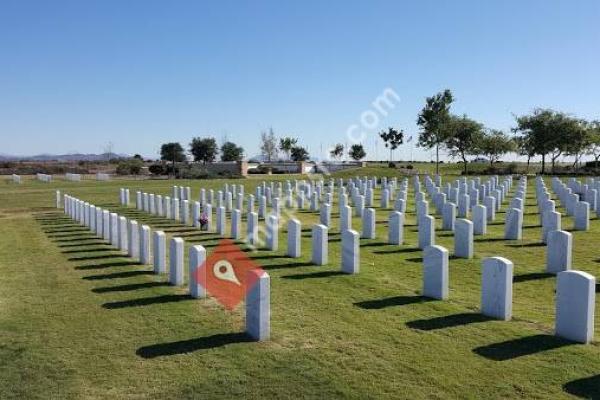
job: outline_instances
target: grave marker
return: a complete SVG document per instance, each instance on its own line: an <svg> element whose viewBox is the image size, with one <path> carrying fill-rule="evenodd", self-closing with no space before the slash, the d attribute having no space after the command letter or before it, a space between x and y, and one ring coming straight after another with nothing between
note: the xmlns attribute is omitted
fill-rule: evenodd
<svg viewBox="0 0 600 400"><path fill-rule="evenodd" d="M481 311L483 315L502 320L510 320L512 316L512 294L513 272L513 263L507 259L500 257L491 257L483 260L483 264L481 294Z"/></svg>
<svg viewBox="0 0 600 400"><path fill-rule="evenodd" d="M448 269L449 257L448 250L441 246L437 245L426 247L423 254L423 296L441 300L445 300L448 298L449 290L448 286L449 282L449 274Z"/></svg>

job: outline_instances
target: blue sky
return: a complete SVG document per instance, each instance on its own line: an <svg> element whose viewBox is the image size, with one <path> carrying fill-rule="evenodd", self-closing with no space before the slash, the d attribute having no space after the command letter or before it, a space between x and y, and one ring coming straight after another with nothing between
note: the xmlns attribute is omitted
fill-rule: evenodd
<svg viewBox="0 0 600 400"><path fill-rule="evenodd" d="M526 113L538 106L566 111L585 118L600 118L600 1L580 1L312 1L292 2L272 1L48 1L0 1L0 153L21 154L84 152L100 153L111 141L116 152L156 157L162 142L178 141L187 146L193 136L215 136L220 142L225 137L243 146L249 156L257 154L260 131L272 127L278 135L293 135L315 155L337 142L348 143L347 129L361 122L361 115L373 109L372 102L388 87L401 97L373 129L363 129L369 157L388 158L381 142L376 142L376 132L390 125L404 129L409 135L417 134L416 117L426 97L449 87L457 98L452 111L475 118L490 127L507 130L513 125L514 115ZM411 145L404 145L395 158L409 158ZM414 158L429 159L429 152L414 148Z"/></svg>

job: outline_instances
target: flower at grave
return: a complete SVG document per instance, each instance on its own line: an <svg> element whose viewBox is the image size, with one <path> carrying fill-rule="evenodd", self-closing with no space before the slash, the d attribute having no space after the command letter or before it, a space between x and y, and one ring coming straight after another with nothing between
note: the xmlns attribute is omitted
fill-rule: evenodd
<svg viewBox="0 0 600 400"><path fill-rule="evenodd" d="M204 212L200 215L199 222L201 226L202 227L206 227L208 223L208 217L207 213Z"/></svg>

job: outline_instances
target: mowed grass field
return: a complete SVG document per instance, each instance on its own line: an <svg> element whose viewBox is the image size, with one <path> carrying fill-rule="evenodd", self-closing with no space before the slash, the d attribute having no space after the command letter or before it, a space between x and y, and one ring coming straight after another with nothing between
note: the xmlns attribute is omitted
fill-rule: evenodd
<svg viewBox="0 0 600 400"><path fill-rule="evenodd" d="M340 240L337 202L333 208L333 226L330 230L329 266L313 266L310 262L310 228L319 215L304 210L296 214L303 224L302 259L285 258L285 227L280 230L280 250L248 252L271 276L271 340L263 343L250 342L244 334L244 304L230 313L214 299L197 300L187 297L187 288L168 286L166 276L153 275L151 266L138 265L54 208L56 189L119 213L186 240L186 245L203 244L209 253L218 243L218 236L118 205L119 187L130 187L134 202L136 189L169 195L173 184L191 186L196 200L201 187L219 189L226 181L137 181L133 180L66 182L59 180L49 184L28 180L21 185L0 183L0 399L8 399L271 398L412 398L549 398L600 397L600 348L596 342L586 347L553 337L556 277L544 274L546 252L539 239L541 230L536 212L532 179L528 187L522 241L503 241L504 206L485 236L475 238L475 256L472 260L450 259L450 300L433 302L420 296L422 281L422 252L416 248L417 237L412 186L405 227L405 245L386 245L388 210L377 209L377 240L361 240L361 273L352 277L340 274ZM481 259L498 255L512 260L515 266L513 320L509 322L490 320L479 315ZM573 267L600 276L600 222L594 213L590 232L573 232ZM437 231L436 241L453 252L453 233ZM249 194L265 177L228 181L243 184ZM563 230L572 228L572 218L563 217ZM368 168L369 175L379 172L389 174L389 169ZM360 220L353 218L353 228L360 230ZM276 176L267 179L296 178Z"/></svg>

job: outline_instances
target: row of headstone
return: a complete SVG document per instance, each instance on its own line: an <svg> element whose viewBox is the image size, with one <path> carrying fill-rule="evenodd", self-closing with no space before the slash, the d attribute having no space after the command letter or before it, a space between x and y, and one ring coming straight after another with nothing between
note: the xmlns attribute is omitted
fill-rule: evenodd
<svg viewBox="0 0 600 400"><path fill-rule="evenodd" d="M566 339L582 343L589 343L593 338L594 326L595 293L596 287L595 278L590 274L580 271L563 271L558 274L556 296L555 335ZM491 257L483 259L482 266L481 303L481 313L486 316L506 321L512 318L513 286L513 264L510 260L500 257ZM434 245L428 247L424 250L423 263L423 296L446 301L449 295L448 252L443 246Z"/></svg>
<svg viewBox="0 0 600 400"><path fill-rule="evenodd" d="M175 199L184 200L191 200L191 187L177 186L176 185L172 187L172 194L171 198Z"/></svg>
<svg viewBox="0 0 600 400"><path fill-rule="evenodd" d="M36 175L36 179L43 182L47 183L52 182L52 175L45 174L41 173L37 173Z"/></svg>
<svg viewBox="0 0 600 400"><path fill-rule="evenodd" d="M512 305L507 304L506 300L509 296L505 295L493 295L486 296L482 294L482 306L482 310L488 310L486 315L495 316L500 316L504 319L509 319ZM349 270L358 272L358 263L357 259L358 251L358 233L345 230L342 239L343 250L356 248L356 251L343 251L342 260L342 267L347 266L357 267ZM469 246L472 242L468 240L473 234L470 228L471 221L461 220L459 223L460 227L457 234L457 239L455 241L455 253L459 253L463 251L468 255L472 247ZM323 235L325 227L314 226L313 229L313 262L317 263L322 259L323 251ZM299 239L300 237L299 222L293 222L297 229L288 227L288 255L293 256L299 256ZM511 202L511 207L508 213L516 213L517 217L520 213L521 225L522 225L522 217L524 198L526 188L525 183L517 189L516 201ZM370 225L368 222L374 219L374 210L367 209L363 214L363 218L367 220L367 223L363 224L363 237L369 237L371 223ZM561 320L560 316L566 314L561 312L557 304L557 334L564 335L559 333L561 331L558 327ZM509 228L513 217L507 217L507 226L504 230L510 232L516 230L513 228ZM495 300L490 302L485 302L483 299L488 297L497 299L500 298L504 301L500 302ZM466 237L467 241L458 239L458 238ZM492 285L490 286L497 289L499 285ZM275 226L270 220L268 225ZM512 286L512 270L511 268L511 279L510 281ZM393 236L390 228L389 236ZM512 287L511 288L511 303L512 304ZM398 214L391 214L390 221L393 216ZM351 215L351 211L345 214ZM355 264L350 260L356 260ZM509 285L505 285L507 291ZM267 247L272 248L273 244ZM558 253L565 253L563 250ZM349 239L354 237L354 241ZM482 287L487 286L482 283ZM506 273L499 275L504 276ZM506 271L505 267L502 271Z"/></svg>
<svg viewBox="0 0 600 400"><path fill-rule="evenodd" d="M121 206L128 206L130 202L130 192L128 188L120 188L119 197L119 202Z"/></svg>
<svg viewBox="0 0 600 400"><path fill-rule="evenodd" d="M228 213L233 207L231 201L238 198L244 196L244 186L241 184L231 184L225 183L223 189L216 192L212 189L207 190L203 188L200 189L199 201L201 205L208 204L216 204L216 202L226 202L230 204L226 206ZM172 187L172 194L170 197L175 199L192 201L192 191L190 186L175 186ZM230 198L231 202L227 199Z"/></svg>
<svg viewBox="0 0 600 400"><path fill-rule="evenodd" d="M153 263L155 274L167 273L166 262L166 234L161 231L152 232L152 252L150 246L151 228L146 225L138 225L137 221L131 220L102 208L68 195L63 195L63 203L60 199L60 192L57 190L57 205L63 207L66 214L83 225L88 227L91 231L142 264L148 264ZM251 271L250 274L256 274L256 284L249 289L246 295L246 332L253 338L260 341L270 339L270 279L266 272ZM191 297L202 298L207 296L206 290L201 283L207 280L200 275L207 270L200 267L206 262L206 249L200 245L190 247L189 256L189 289ZM170 240L168 280L171 285L180 286L184 284L184 242L182 238L175 237Z"/></svg>
<svg viewBox="0 0 600 400"><path fill-rule="evenodd" d="M359 272L359 236L357 232L350 229L344 229L342 236L343 255L342 260L342 272L354 274ZM326 265L328 261L328 226L324 224L314 224L312 231L312 260L317 265ZM302 256L301 243L301 224L299 220L292 218L287 222L287 257L298 258ZM275 214L270 214L265 224L266 248L271 251L278 251L279 217ZM247 212L247 227L245 239L246 243L253 246L257 246L259 242L259 220L257 212ZM241 210L235 209L231 214L230 236L234 239L238 239L242 236L241 231ZM221 206L217 210L217 232L224 237L227 233L225 208ZM152 203L153 195L138 192L138 201L144 211L144 198ZM374 237L374 209L370 217L372 222L368 231L368 237ZM320 220L330 220L330 211L325 207ZM401 226L395 224L397 232L401 235ZM179 199L171 199L177 202Z"/></svg>
<svg viewBox="0 0 600 400"><path fill-rule="evenodd" d="M474 193L474 201L463 197L462 204L463 209L460 214L466 216L470 206L473 222L463 218L457 218L456 204L446 200L446 193L441 192L429 177L425 177L425 185L427 192L434 197L434 204L437 210L442 212L442 230L454 231L454 253L457 258L472 258L474 249L474 235L484 235L487 231L487 223L489 216L486 206L478 204L478 193ZM420 191L420 181L416 176L413 182L415 190L415 205L417 217L418 235L418 247L423 250L435 244L435 218L428 214L429 208L425 193ZM518 210L510 209L507 217L505 231L505 239L519 239L522 226L522 211ZM512 181L507 178L502 185L505 191L498 191L505 194L498 194L498 199L491 197L490 206L493 213L501 202L502 198L509 189ZM450 191L454 191L457 197L461 198L459 193L466 193L461 196L467 196L468 188L466 178L456 181L456 187L446 187ZM489 187L496 187L495 179L489 179ZM478 178L471 181L471 189L479 182ZM516 197L524 196L519 190ZM521 180L519 188L523 187L523 180ZM486 191L488 186L483 186L482 190ZM519 222L519 211L521 217Z"/></svg>
<svg viewBox="0 0 600 400"><path fill-rule="evenodd" d="M556 211L556 202L551 197L542 178L538 177L536 181L536 196L542 227L542 242L547 244L546 273L557 273L570 270L572 266L573 235L569 232L562 230L561 213ZM573 230L589 230L589 217L590 203L572 198L578 194L571 193L575 190L589 194L591 198L596 198L596 189L588 189L573 179L569 180L570 186L565 185L559 178L555 177L552 180L552 187L564 207L570 201L574 201L575 214Z"/></svg>
<svg viewBox="0 0 600 400"><path fill-rule="evenodd" d="M327 184L323 180L314 182L297 181L293 183L289 181L283 182L263 182L257 187L254 195L248 195L246 203L248 212L254 211L255 199L258 203L258 213L259 219L266 219L268 215L267 207L271 206L274 214L279 214L282 207L303 209L309 206L311 211L320 211L321 222L329 227L334 190L336 183L331 179ZM203 206L207 204L215 205L215 209L224 205L227 212L237 209L242 210L244 199L244 185L224 184L223 190L218 191L201 189L199 202ZM356 207L356 215L361 216L364 208L372 206L373 188L377 187L377 178L348 179L348 188L354 194L350 197L352 205ZM389 181L382 178L382 203L384 207L388 206L397 182L396 178ZM186 200L190 201L191 195L191 187L174 186L172 199L176 198L180 200ZM337 180L340 188L340 209L349 202L344 185L343 180ZM362 201L356 193L364 193L370 193L366 201L362 195ZM395 209L405 212L405 206L398 208L399 203L397 200ZM398 194L405 203L406 201L406 192ZM404 190L406 191L406 181L404 181ZM236 200L235 205L232 200Z"/></svg>
<svg viewBox="0 0 600 400"><path fill-rule="evenodd" d="M478 205L473 208L473 222L464 219L459 222L460 228L455 235L455 256L471 258L473 254L473 235L486 234L486 211L485 206ZM520 239L522 230L522 219L523 199L526 188L526 181L523 177L519 182L516 195L512 202L516 207L508 210L506 220L505 235L506 239ZM421 217L419 221L419 247L424 248L434 243L435 237L434 219L427 218L425 223ZM367 209L363 214L363 227L361 237L371 239L375 238L375 209ZM388 237L390 243L401 243L403 224L396 223L403 217L390 214ZM351 228L351 215L348 205L341 209L341 219L340 230L343 231ZM326 204L321 208L320 219L325 226L329 226L330 218L330 206ZM256 243L256 238L253 232L259 231L252 226L253 217L249 216L250 222L248 232L248 243ZM418 200L417 207L417 214L422 216L427 213L427 203L423 200ZM224 219L217 215L217 232L224 236L226 229ZM240 216L236 215L232 222L232 236L236 239L240 237L237 219ZM454 215L450 222L445 217L443 226L450 230L454 230L455 219ZM269 240L268 247L274 247L273 243ZM403 182L404 187L407 182ZM220 209L216 209L218 214Z"/></svg>
<svg viewBox="0 0 600 400"><path fill-rule="evenodd" d="M110 179L110 174L104 173L102 173L98 172L97 174L96 172L96 180L101 181L109 181Z"/></svg>
<svg viewBox="0 0 600 400"><path fill-rule="evenodd" d="M66 173L65 175L65 179L69 181L81 181L81 174L71 173Z"/></svg>
<svg viewBox="0 0 600 400"><path fill-rule="evenodd" d="M573 229L577 231L589 231L590 212L594 211L598 212L597 205L598 190L594 188L588 188L588 185L581 185L575 180L569 180L570 187L566 185L558 178L554 177L552 180L552 187L565 211L567 215L574 217ZM542 209L540 211L544 213L547 211L554 211L555 205L550 198L549 194L541 180L538 183L537 197L538 195L538 203ZM575 187L577 192L573 191Z"/></svg>
<svg viewBox="0 0 600 400"><path fill-rule="evenodd" d="M473 246L474 224L467 220L460 220L459 224L461 228L457 231L455 252L457 257L471 258L473 254ZM403 236L404 214L395 210L390 215L388 222L388 241L392 244L402 244ZM375 210L370 208L363 211L362 219L362 228L361 237L367 239L375 239ZM435 237L434 221L431 216L430 224L419 223L419 247L424 248L434 243ZM276 234L279 224L278 214L270 217L266 224L267 248L276 251ZM251 245L258 245L258 218L252 211L248 215L248 225L246 235L246 242ZM297 229L292 229L297 221L292 219L288 225L288 255L292 257L300 257L299 246L292 246L293 243L299 243L300 233L294 235ZM160 197L139 192L137 202L139 208L145 211L149 210L154 213L152 205L157 198L159 203L163 200ZM340 232L352 229L352 214L350 206L345 206L341 209L340 226ZM231 229L231 238L240 239L241 214L238 209L232 214ZM217 210L217 232L222 236L226 236L226 215L220 206ZM325 203L321 208L320 215L320 221L325 227L329 228L331 217L331 206ZM479 218L483 225L477 224L477 232L485 232L485 218ZM154 208L160 210L162 206L158 205ZM149 207L145 204L149 202ZM197 203L195 208L199 208ZM185 214L185 205L183 214Z"/></svg>
<svg viewBox="0 0 600 400"><path fill-rule="evenodd" d="M432 200L438 214L442 213L444 203L450 202L456 206L457 214L459 218L466 218L473 208L481 203L489 208L490 197L493 197L496 204L495 211L499 210L499 206L504 201L505 197L512 186L512 177L507 177L503 182L499 183L498 177L494 176L485 182L481 182L481 178L468 179L464 177L456 180L452 183L447 183L442 187L441 182L441 178L437 177L433 181L430 176L425 176L425 188L427 192ZM414 176L413 185L416 200L422 200L421 192L421 185L418 176Z"/></svg>
<svg viewBox="0 0 600 400"><path fill-rule="evenodd" d="M426 175L425 180L426 193L420 190L421 185L418 176L414 178L413 185L415 192L415 206L417 213L417 220L424 214L428 214L428 204L425 193L431 198L437 214L442 215L442 230L454 231L454 222L456 218L468 218L471 213L471 218L474 224L474 232L478 235L484 235L487 231L487 222L495 221L495 216L512 185L512 177L507 177L500 185L496 176L482 183L480 178L468 180L464 177L454 182L454 184L447 183L444 188L439 187L430 177ZM435 181L441 183L441 178Z"/></svg>

